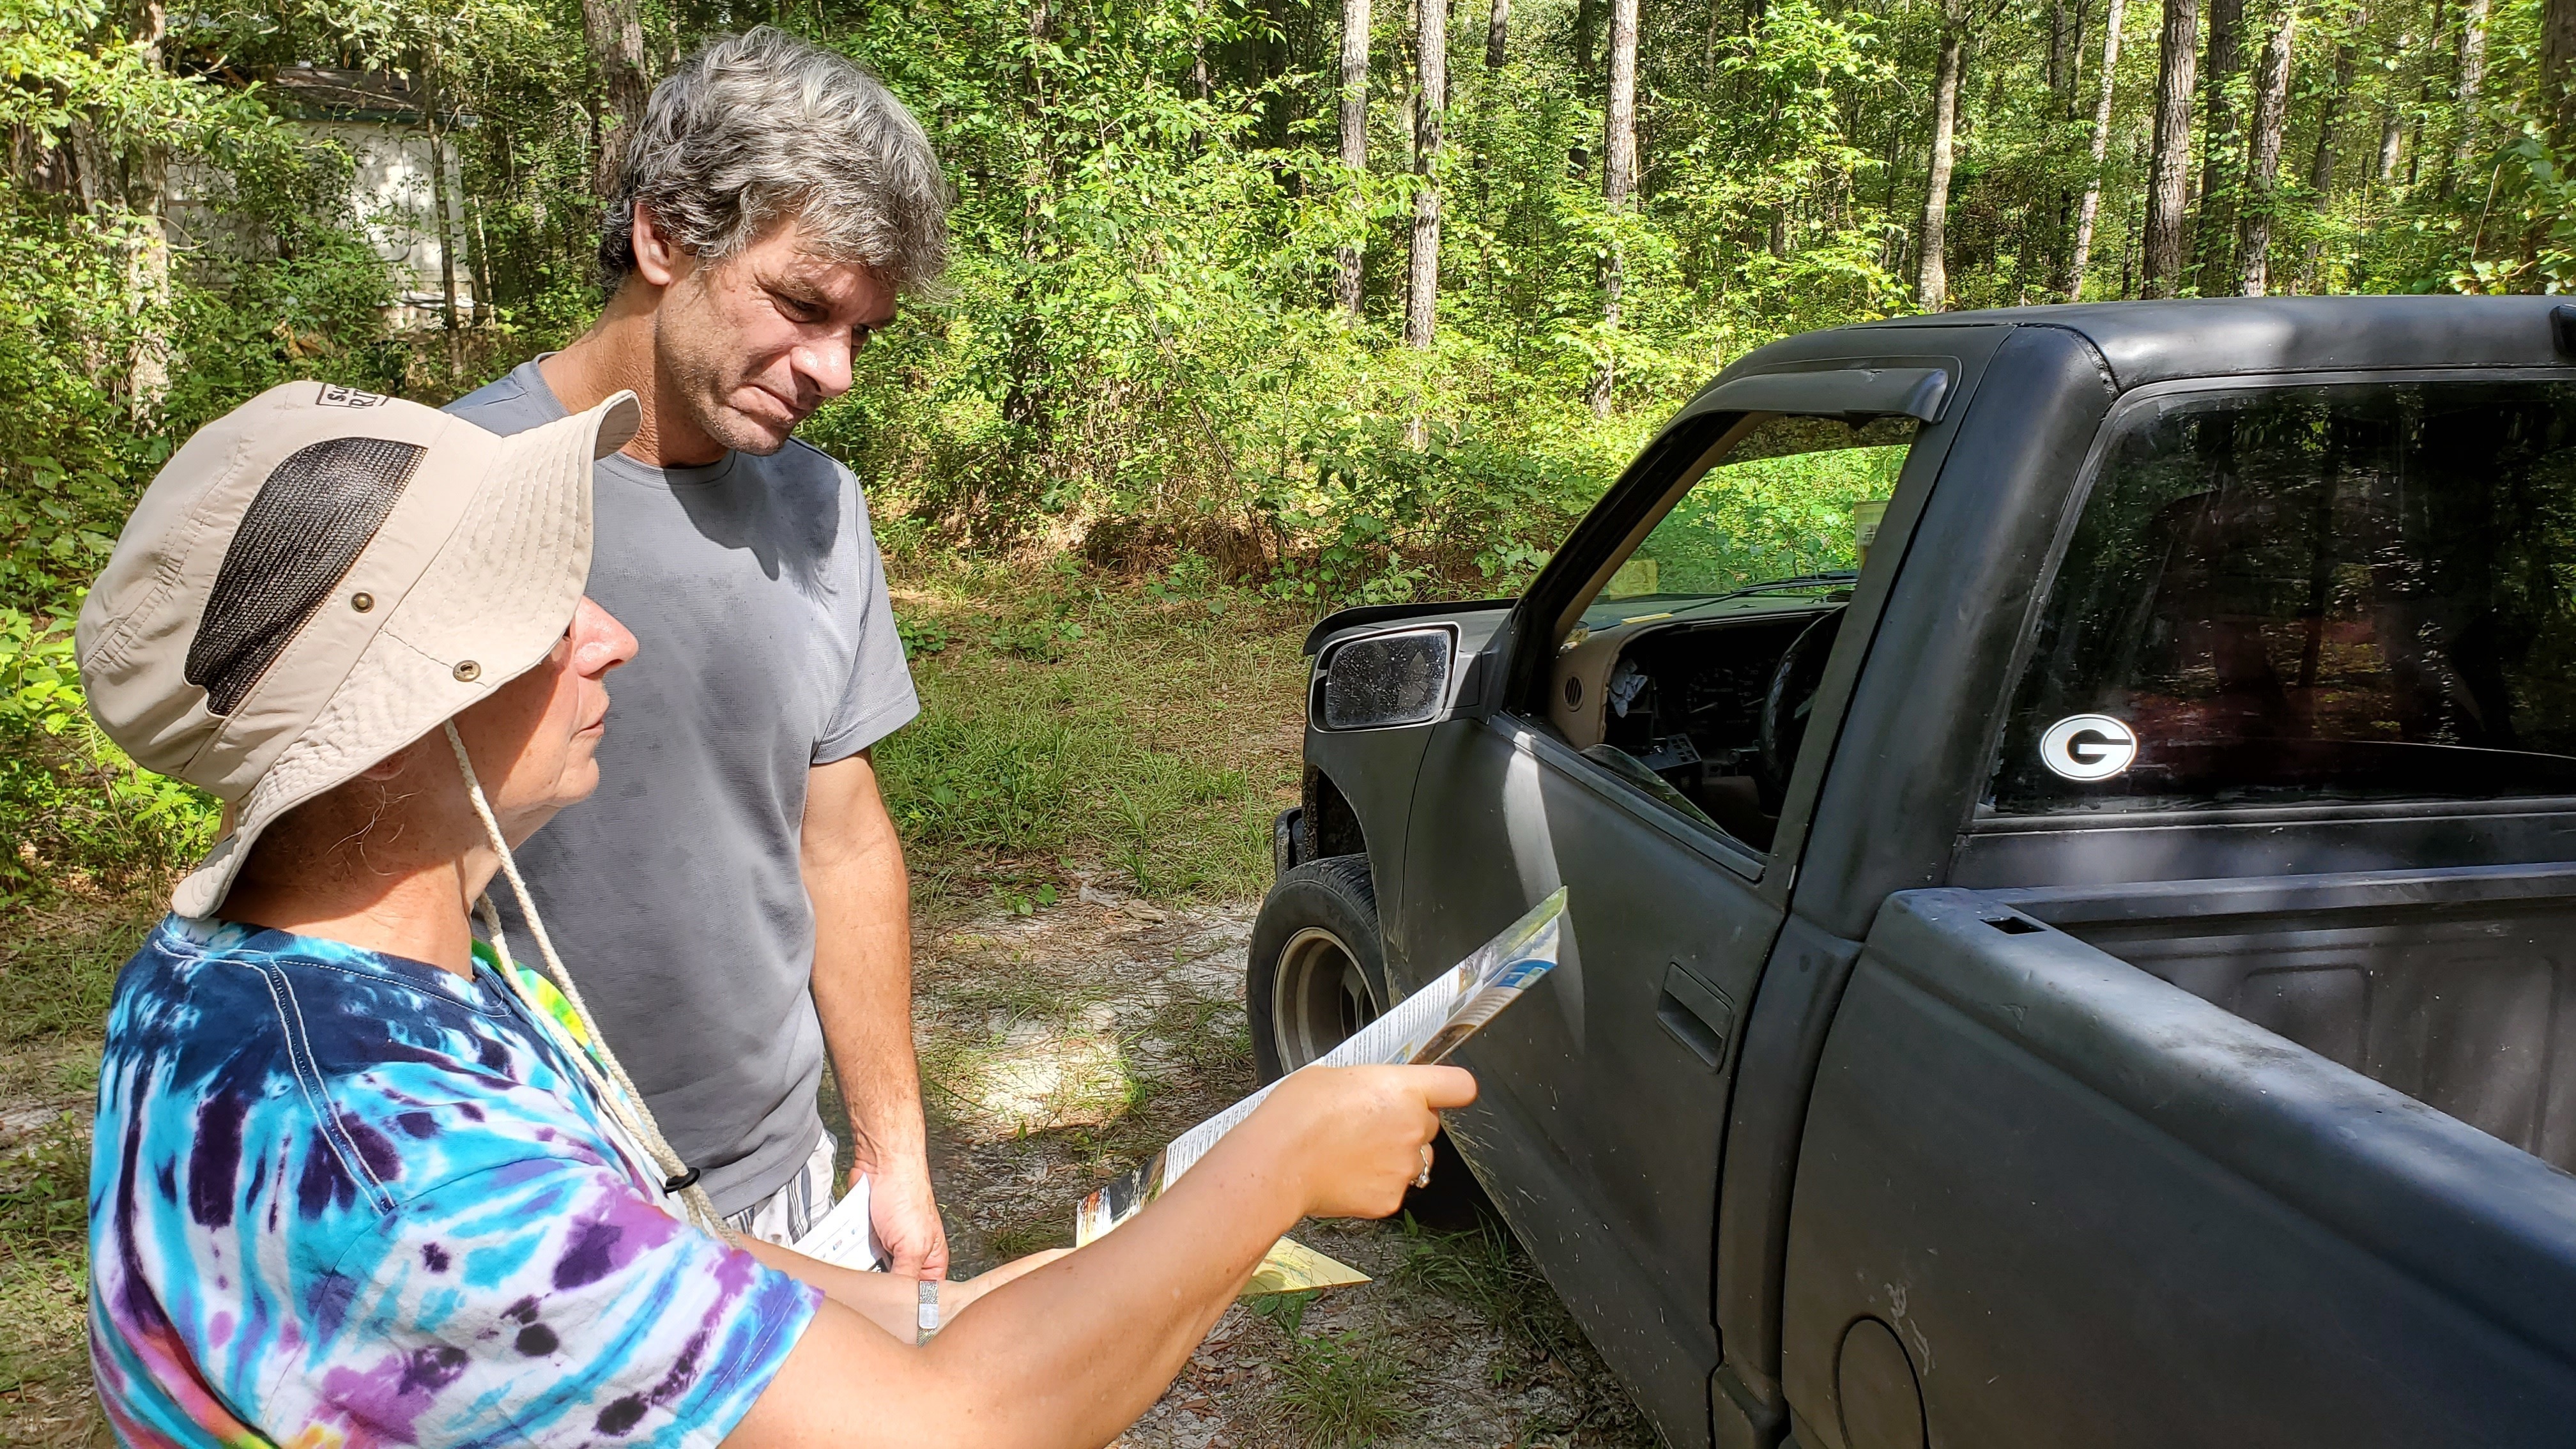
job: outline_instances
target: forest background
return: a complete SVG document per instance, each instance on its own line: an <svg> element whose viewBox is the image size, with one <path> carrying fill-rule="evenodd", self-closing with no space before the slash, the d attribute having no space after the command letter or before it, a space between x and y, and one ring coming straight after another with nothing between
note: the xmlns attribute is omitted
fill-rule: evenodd
<svg viewBox="0 0 2576 1449"><path fill-rule="evenodd" d="M858 386L803 431L859 470L896 568L1010 559L1321 608L1336 602L1513 589L1672 407L1731 357L1782 333L1898 312L2113 297L2280 292L2557 290L2576 282L2568 89L2576 0L1519 0L846 0L370 0L170 9L164 0L0 0L0 846L0 888L19 898L74 870L96 879L165 869L204 843L206 801L132 770L86 722L69 658L69 618L143 482L191 429L276 381L307 375L439 402L579 331L598 302L592 267L602 178L656 79L704 36L771 22L864 60L924 118L957 192L953 273L862 358ZM427 325L396 326L392 277L350 206L350 154L289 124L263 80L296 63L393 73L409 85L462 178L461 206L439 205L448 291ZM1753 479L1730 519L1748 576L1848 561L1848 503L1785 469ZM1040 617L997 641L1044 654L1080 631ZM190 219L167 214L173 167L200 198Z"/></svg>

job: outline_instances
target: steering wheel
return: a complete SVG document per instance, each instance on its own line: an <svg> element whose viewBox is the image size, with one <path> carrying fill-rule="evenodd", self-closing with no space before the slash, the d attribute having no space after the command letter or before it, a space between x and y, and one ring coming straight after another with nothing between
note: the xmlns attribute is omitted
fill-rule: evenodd
<svg viewBox="0 0 2576 1449"><path fill-rule="evenodd" d="M1764 811L1776 814L1780 809L1822 678L1845 611L1839 608L1815 619L1799 633L1774 670L1767 690L1759 726L1756 778Z"/></svg>

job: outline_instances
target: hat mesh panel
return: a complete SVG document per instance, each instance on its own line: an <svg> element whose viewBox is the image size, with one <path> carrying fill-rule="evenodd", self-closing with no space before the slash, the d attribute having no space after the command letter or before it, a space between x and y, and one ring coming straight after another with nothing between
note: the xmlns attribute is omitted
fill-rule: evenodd
<svg viewBox="0 0 2576 1449"><path fill-rule="evenodd" d="M418 445L376 438L346 437L317 442L290 455L264 481L242 518L211 588L183 668L183 679L207 691L209 712L229 716L340 582L392 509L427 450Z"/></svg>

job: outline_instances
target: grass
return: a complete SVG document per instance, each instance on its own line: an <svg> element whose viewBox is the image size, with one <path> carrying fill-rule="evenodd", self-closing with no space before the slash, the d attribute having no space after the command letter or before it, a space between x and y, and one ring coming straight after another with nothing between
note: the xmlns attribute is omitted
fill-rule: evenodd
<svg viewBox="0 0 2576 1449"><path fill-rule="evenodd" d="M35 1135L34 1140L0 1156L0 1442L37 1447L89 1444L104 1429L90 1402L86 1330L86 1191L90 1137L84 1123L66 1116Z"/></svg>
<svg viewBox="0 0 2576 1449"><path fill-rule="evenodd" d="M912 660L924 716L877 748L877 760L925 905L952 909L1036 899L1043 888L1069 892L1083 879L1113 891L1186 901L1255 898L1266 885L1270 817L1296 799L1304 671L1296 648L1308 617L1236 592L1095 579L1053 568L976 565L910 569L897 578L896 610L908 635L943 642ZM1038 624L1046 625L1045 648L1029 646Z"/></svg>
<svg viewBox="0 0 2576 1449"><path fill-rule="evenodd" d="M1171 1045L1180 1063L1195 1072L1209 1074L1237 1072L1252 1059L1249 1023L1233 1003L1202 997L1173 999L1158 1009L1141 1035L1153 1037Z"/></svg>
<svg viewBox="0 0 2576 1449"><path fill-rule="evenodd" d="M1063 1219L1065 1214L1057 1213L1033 1222L1010 1225L993 1231L986 1236L990 1250L1000 1261L1006 1262L1033 1253L1053 1248L1069 1248L1074 1246L1072 1229Z"/></svg>
<svg viewBox="0 0 2576 1449"><path fill-rule="evenodd" d="M1423 1412L1405 1396L1414 1368L1388 1337L1365 1332L1298 1334L1290 1327L1287 1338L1287 1352L1280 1362L1276 1400L1309 1449L1353 1449L1414 1427Z"/></svg>
<svg viewBox="0 0 2576 1449"><path fill-rule="evenodd" d="M1027 971L1000 978L982 977L956 982L939 982L934 988L943 1006L953 1013L997 1018L1005 1028L1034 1020L1069 1025L1081 1018L1087 1009L1110 998L1113 984L1066 972L1051 972L1033 966Z"/></svg>
<svg viewBox="0 0 2576 1449"><path fill-rule="evenodd" d="M106 1431L91 1401L86 1332L86 1194L90 1135L83 1114L66 1112L14 1142L0 1133L0 1443L46 1449L99 1442ZM0 1102L31 1111L74 1104L96 1093L97 1047L116 970L160 913L157 899L140 891L121 896L75 887L38 902L22 902L0 922L0 996L10 1007L0 1018Z"/></svg>
<svg viewBox="0 0 2576 1449"><path fill-rule="evenodd" d="M68 895L28 907L0 923L0 998L10 1005L0 1016L0 1047L77 1036L97 1037L102 1031L115 972L162 913L158 896L139 893L129 896Z"/></svg>
<svg viewBox="0 0 2576 1449"><path fill-rule="evenodd" d="M1426 1229L1407 1214L1402 1223L1409 1242L1405 1260L1395 1277L1400 1286L1432 1292L1460 1305L1499 1330L1533 1360L1542 1359L1580 1341L1580 1330L1506 1226L1481 1209L1473 1226L1455 1232Z"/></svg>

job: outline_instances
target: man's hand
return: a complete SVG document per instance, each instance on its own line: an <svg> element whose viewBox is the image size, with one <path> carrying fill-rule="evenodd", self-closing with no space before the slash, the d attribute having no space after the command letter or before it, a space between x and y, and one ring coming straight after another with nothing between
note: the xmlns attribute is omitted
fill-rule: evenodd
<svg viewBox="0 0 2576 1449"><path fill-rule="evenodd" d="M852 1185L863 1175L870 1177L870 1216L878 1238L888 1256L887 1273L929 1280L945 1280L949 1264L948 1246L924 1159L916 1157L910 1163L870 1172L863 1166L853 1166Z"/></svg>
<svg viewBox="0 0 2576 1449"><path fill-rule="evenodd" d="M870 755L862 753L812 770L801 838L802 872L816 920L812 992L837 1083L850 1116L852 1160L871 1180L871 1220L897 1274L944 1279L949 1256L927 1169L925 1135L912 1031L908 882L898 837L881 799Z"/></svg>

